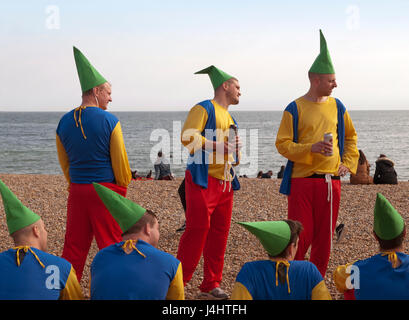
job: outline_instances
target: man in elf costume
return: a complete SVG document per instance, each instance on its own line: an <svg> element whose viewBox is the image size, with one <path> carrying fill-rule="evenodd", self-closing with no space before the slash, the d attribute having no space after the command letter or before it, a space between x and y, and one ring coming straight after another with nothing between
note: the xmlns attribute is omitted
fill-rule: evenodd
<svg viewBox="0 0 409 320"><path fill-rule="evenodd" d="M98 182L125 196L127 191L127 187L131 179L131 172L123 139L121 125L117 117L106 111L108 103L111 102L111 86L91 64L79 50L74 47L74 56L82 91L82 102L80 106L67 113L61 118L56 133L56 141L59 161L63 172L69 185L69 193L67 207L67 222L63 254L62 256L73 264L79 280L81 279L84 266L91 243L94 235L100 249L117 242L121 241L121 231L118 225L106 209L94 190L92 183Z"/></svg>
<svg viewBox="0 0 409 320"><path fill-rule="evenodd" d="M370 300L388 300L386 299L398 300L409 299L409 256L402 252L402 244L405 238L406 234L405 222L402 217L386 198L378 192L374 209L374 213L373 234L379 245L379 253L367 259L361 260L345 265L339 266L334 272L333 277L338 291L344 294L345 299Z"/></svg>
<svg viewBox="0 0 409 320"><path fill-rule="evenodd" d="M84 298L74 270L71 264L64 259L47 253L47 232L45 228L44 223L40 217L22 204L20 201L4 183L0 179L0 192L2 197L9 233L13 240L15 247L4 252L0 253L0 270L2 271L0 277L0 300L79 300Z"/></svg>
<svg viewBox="0 0 409 320"><path fill-rule="evenodd" d="M99 184L94 183L95 190L109 211L121 227L123 241L105 248L98 252L91 265L91 299L115 299L126 300L130 299L145 300L184 300L184 291L182 269L181 263L173 256L157 249L159 238L159 225L155 214L151 211L143 208L135 203Z"/></svg>
<svg viewBox="0 0 409 320"><path fill-rule="evenodd" d="M359 156L357 145L357 136L351 118L340 100L329 96L337 86L335 74L325 39L320 29L320 53L309 70L310 89L305 95L290 103L284 111L276 139L276 147L279 153L288 159L280 189L280 193L288 195L288 219L295 220L301 222L304 229L300 236L299 245L295 260L303 260L308 249L311 245L310 261L316 265L324 278L325 276L332 246L332 238L338 215L341 191L340 177L349 172L355 174ZM332 141L328 142L324 141L324 136L327 132L332 134Z"/></svg>
<svg viewBox="0 0 409 320"><path fill-rule="evenodd" d="M238 80L214 66L201 70L195 74L208 74L215 91L214 99L200 102L190 110L181 133L181 141L190 153L185 174L186 218L186 228L180 239L177 257L182 263L184 284L190 281L202 254L204 259L204 273L203 280L199 288L201 292L201 298L216 299L228 299L227 295L220 287L222 276L224 257L231 220L233 201L233 190L239 190L239 184L231 164L238 165L238 152L232 152L233 149L238 150L240 146L240 141L237 135L229 141L228 136L230 126L237 124L228 111L229 105L239 104L240 88Z"/></svg>
<svg viewBox="0 0 409 320"><path fill-rule="evenodd" d="M237 222L257 237L268 254L269 259L250 262L245 263L237 276L231 299L234 300L331 300L331 296L326 286L323 278L314 264L307 261L293 261L297 249L299 234L302 230L302 226L299 222L290 220L277 221Z"/></svg>

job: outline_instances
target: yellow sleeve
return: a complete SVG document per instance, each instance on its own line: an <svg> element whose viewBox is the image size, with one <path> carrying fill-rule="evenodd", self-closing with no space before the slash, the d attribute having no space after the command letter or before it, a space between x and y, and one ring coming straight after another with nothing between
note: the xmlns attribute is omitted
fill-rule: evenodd
<svg viewBox="0 0 409 320"><path fill-rule="evenodd" d="M340 293L344 293L349 290L346 285L346 281L347 279L350 275L350 273L347 273L346 268L351 264L346 264L348 265L343 265L339 266L334 270L333 275L334 282L337 289Z"/></svg>
<svg viewBox="0 0 409 320"><path fill-rule="evenodd" d="M277 135L275 144L278 151L281 155L290 160L294 162L306 164L312 164L313 156L311 150L312 143L305 143L305 144L293 142L293 119L291 113L287 111L284 111L283 115Z"/></svg>
<svg viewBox="0 0 409 320"><path fill-rule="evenodd" d="M58 157L60 165L62 169L64 175L68 183L69 184L70 184L69 167L69 161L68 156L62 143L57 133L56 136L56 142Z"/></svg>
<svg viewBox="0 0 409 320"><path fill-rule="evenodd" d="M64 289L61 291L59 300L82 300L84 299L81 287L77 279L77 277L74 269L71 265L71 270Z"/></svg>
<svg viewBox="0 0 409 320"><path fill-rule="evenodd" d="M345 130L344 153L342 159L342 164L350 170L352 174L356 174L358 164L359 156L359 152L357 148L357 134L351 119L347 111L346 111L344 115Z"/></svg>
<svg viewBox="0 0 409 320"><path fill-rule="evenodd" d="M117 186L128 187L132 177L131 171L124 142L123 137L121 126L119 120L111 135L110 144L110 154L112 166Z"/></svg>
<svg viewBox="0 0 409 320"><path fill-rule="evenodd" d="M184 124L181 135L181 143L188 149L190 153L193 153L197 150L201 149L204 145L206 141L205 137L202 136L201 133L203 131L207 121L208 117L206 110L200 105L195 105L190 111Z"/></svg>
<svg viewBox="0 0 409 320"><path fill-rule="evenodd" d="M312 291L311 300L332 300L331 294L325 284L325 282L326 281L322 280L314 287Z"/></svg>
<svg viewBox="0 0 409 320"><path fill-rule="evenodd" d="M235 282L235 283L230 300L253 300L252 296L250 294L245 286L239 282Z"/></svg>
<svg viewBox="0 0 409 320"><path fill-rule="evenodd" d="M184 300L185 298L184 291L183 276L182 269L182 265L180 262L175 276L170 285L167 293L166 300Z"/></svg>

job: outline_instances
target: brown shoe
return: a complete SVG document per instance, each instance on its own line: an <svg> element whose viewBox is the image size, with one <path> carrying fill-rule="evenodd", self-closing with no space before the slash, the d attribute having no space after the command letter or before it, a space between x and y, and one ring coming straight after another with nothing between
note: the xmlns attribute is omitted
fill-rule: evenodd
<svg viewBox="0 0 409 320"><path fill-rule="evenodd" d="M219 287L217 287L207 293L205 292L201 292L198 297L199 299L208 300L226 300L230 297Z"/></svg>

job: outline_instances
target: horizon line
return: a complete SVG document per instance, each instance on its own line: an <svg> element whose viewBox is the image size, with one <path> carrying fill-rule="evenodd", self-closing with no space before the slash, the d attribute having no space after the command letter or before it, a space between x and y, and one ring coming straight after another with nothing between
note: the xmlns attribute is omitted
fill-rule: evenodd
<svg viewBox="0 0 409 320"><path fill-rule="evenodd" d="M112 110L108 109L105 111L112 112L167 112L189 112L190 110L191 109L183 110L147 110L149 109L143 110ZM11 111L4 110L0 110L0 113L5 112L13 112L17 113L21 112L25 112L29 113L30 112L34 113L47 112L68 112L72 110L73 109L68 109L70 110L38 110L34 111L24 110L9 110ZM280 112L284 111L285 107L281 110L258 109L234 110L230 109L229 112L255 112L259 111L266 112ZM409 111L409 107L406 109L353 109L349 108L346 110L351 111Z"/></svg>

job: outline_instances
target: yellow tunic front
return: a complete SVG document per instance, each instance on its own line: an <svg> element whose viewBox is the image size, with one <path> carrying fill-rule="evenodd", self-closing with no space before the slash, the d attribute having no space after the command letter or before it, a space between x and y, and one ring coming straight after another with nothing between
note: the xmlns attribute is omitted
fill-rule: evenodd
<svg viewBox="0 0 409 320"><path fill-rule="evenodd" d="M290 112L284 111L280 126L277 134L276 145L278 152L286 158L294 162L292 177L307 177L313 174L328 174L338 175L339 164L343 164L355 175L359 157L359 153L357 147L357 135L353 124L348 112L346 110L344 116L345 130L344 153L341 160L339 153L337 130L337 109L336 100L330 96L325 102L319 103L312 102L302 97L296 100L299 120L298 123L298 143L293 143L293 118ZM315 143L322 141L325 133L332 133L333 137L333 156L328 156L311 152L311 146Z"/></svg>
<svg viewBox="0 0 409 320"><path fill-rule="evenodd" d="M201 105L195 105L190 111L184 124L181 135L181 142L189 151L192 155L196 151L204 147L207 139L201 135L201 134L205 127L208 117L206 110ZM228 162L233 163L233 153L224 156L214 151L209 157L209 162L208 174L216 179L225 180L229 180L231 177L230 170L231 166ZM214 106L216 123L216 141L218 142L227 141L230 125L235 124L228 110L221 106L213 100L211 100ZM225 166L227 162L227 169Z"/></svg>

